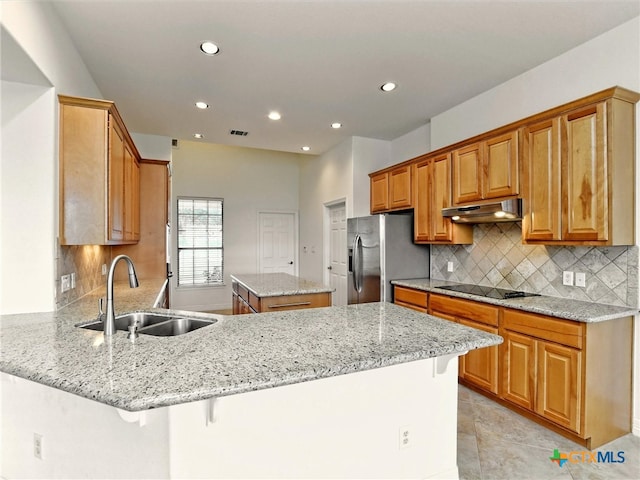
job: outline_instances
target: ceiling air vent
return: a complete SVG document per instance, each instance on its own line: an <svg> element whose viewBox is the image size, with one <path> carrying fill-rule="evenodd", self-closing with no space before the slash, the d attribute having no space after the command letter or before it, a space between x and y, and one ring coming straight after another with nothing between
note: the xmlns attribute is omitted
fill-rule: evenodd
<svg viewBox="0 0 640 480"><path fill-rule="evenodd" d="M248 134L248 132L247 131L235 130L230 130L230 134L232 135L243 136L247 136Z"/></svg>
<svg viewBox="0 0 640 480"><path fill-rule="evenodd" d="M178 139L172 139L172 148L179 149L179 143Z"/></svg>

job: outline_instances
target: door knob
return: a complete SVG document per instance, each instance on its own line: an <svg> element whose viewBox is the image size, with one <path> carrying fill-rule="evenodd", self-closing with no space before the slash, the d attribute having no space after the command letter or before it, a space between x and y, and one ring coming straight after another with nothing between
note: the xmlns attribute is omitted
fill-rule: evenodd
<svg viewBox="0 0 640 480"><path fill-rule="evenodd" d="M328 270L332 270L332 266L328 266L327 268Z"/></svg>
<svg viewBox="0 0 640 480"><path fill-rule="evenodd" d="M289 263L290 265L294 265L292 264L295 262L291 261Z"/></svg>

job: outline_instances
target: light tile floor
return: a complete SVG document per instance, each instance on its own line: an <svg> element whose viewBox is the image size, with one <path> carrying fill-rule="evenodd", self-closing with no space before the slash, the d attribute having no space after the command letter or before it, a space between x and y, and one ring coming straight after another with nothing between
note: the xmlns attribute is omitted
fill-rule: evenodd
<svg viewBox="0 0 640 480"><path fill-rule="evenodd" d="M518 479L565 479L569 480L622 479L640 479L640 438L630 434L596 449L602 452L613 451L614 459L620 451L624 451L624 463L575 463L566 462L562 468L550 460L556 448L562 453L587 450L585 448L551 431L460 385L459 391L458 426L458 459L459 475L461 480Z"/></svg>

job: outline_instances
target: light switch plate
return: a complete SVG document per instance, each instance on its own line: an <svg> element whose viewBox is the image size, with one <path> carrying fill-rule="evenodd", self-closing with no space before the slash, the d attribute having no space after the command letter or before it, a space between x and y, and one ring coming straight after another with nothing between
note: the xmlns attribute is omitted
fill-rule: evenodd
<svg viewBox="0 0 640 480"><path fill-rule="evenodd" d="M447 264L447 272L453 272L454 270L453 263L452 261L448 261Z"/></svg>
<svg viewBox="0 0 640 480"><path fill-rule="evenodd" d="M574 282L574 272L570 271L563 271L562 282L563 280L563 285L572 286L573 286Z"/></svg>

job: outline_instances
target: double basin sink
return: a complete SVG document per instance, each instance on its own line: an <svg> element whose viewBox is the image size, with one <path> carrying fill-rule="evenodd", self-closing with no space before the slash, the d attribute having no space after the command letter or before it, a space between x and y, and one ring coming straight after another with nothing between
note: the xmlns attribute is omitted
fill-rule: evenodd
<svg viewBox="0 0 640 480"><path fill-rule="evenodd" d="M153 312L134 312L120 315L115 318L115 324L116 330L128 331L130 326L137 325L137 332L140 334L145 334L157 336L175 336L184 334L206 326L214 324L218 321L214 319L191 318L173 314L165 314ZM91 323L75 325L81 328L93 330L102 331L104 327L103 321L97 320Z"/></svg>

